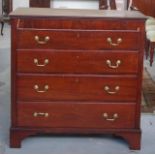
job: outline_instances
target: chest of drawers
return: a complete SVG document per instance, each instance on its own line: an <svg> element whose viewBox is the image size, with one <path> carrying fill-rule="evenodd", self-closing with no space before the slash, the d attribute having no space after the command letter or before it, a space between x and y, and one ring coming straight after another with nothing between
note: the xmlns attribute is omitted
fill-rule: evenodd
<svg viewBox="0 0 155 155"><path fill-rule="evenodd" d="M28 8L26 9L18 9L11 14L12 38L11 65L11 72L12 116L12 120L10 132L10 147L20 147L21 142L26 136L35 135L39 133L70 134L113 134L122 137L127 140L131 149L140 149L140 139L141 135L140 126L141 85L142 81L144 38L144 17L139 12L83 10L65 10Z"/></svg>

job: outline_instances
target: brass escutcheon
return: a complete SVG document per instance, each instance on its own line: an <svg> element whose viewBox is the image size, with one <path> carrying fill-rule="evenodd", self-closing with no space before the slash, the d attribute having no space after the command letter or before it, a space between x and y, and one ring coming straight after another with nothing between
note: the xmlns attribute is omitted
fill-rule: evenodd
<svg viewBox="0 0 155 155"><path fill-rule="evenodd" d="M117 113L114 113L112 117L113 118L109 118L109 117L108 113L103 113L102 116L105 120L113 122L114 121L119 118Z"/></svg>
<svg viewBox="0 0 155 155"><path fill-rule="evenodd" d="M109 86L105 86L104 89L107 93L112 95L117 93L120 89L120 87L119 86L115 86L114 90L115 88L115 91L110 91L110 87Z"/></svg>
<svg viewBox="0 0 155 155"><path fill-rule="evenodd" d="M121 60L117 60L116 63L116 65L112 65L112 64L111 60L106 60L106 64L107 64L109 68L115 69L119 67L121 65L122 61Z"/></svg>
<svg viewBox="0 0 155 155"><path fill-rule="evenodd" d="M39 44L46 44L50 39L50 37L49 36L45 36L43 40L41 40L39 36L36 35L34 38L35 41Z"/></svg>
<svg viewBox="0 0 155 155"><path fill-rule="evenodd" d="M37 67L42 67L46 66L49 62L49 59L45 59L43 64L40 64L38 59L36 58L34 58L33 63L34 61L34 65L35 63Z"/></svg>
<svg viewBox="0 0 155 155"><path fill-rule="evenodd" d="M49 113L39 112L34 112L33 115L35 117L48 117L49 115Z"/></svg>
<svg viewBox="0 0 155 155"><path fill-rule="evenodd" d="M109 37L108 36L107 41L111 46L117 46L123 41L122 38L118 38L116 43L113 43L112 39L113 38Z"/></svg>
<svg viewBox="0 0 155 155"><path fill-rule="evenodd" d="M48 91L49 90L49 86L47 85L44 86L44 90L39 90L39 86L38 85L34 85L33 89L34 87L34 91L35 89L37 93L44 93Z"/></svg>

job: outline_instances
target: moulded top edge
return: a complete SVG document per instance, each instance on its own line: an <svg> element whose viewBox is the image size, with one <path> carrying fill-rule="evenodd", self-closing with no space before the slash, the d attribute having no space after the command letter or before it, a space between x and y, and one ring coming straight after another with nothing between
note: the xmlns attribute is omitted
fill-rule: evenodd
<svg viewBox="0 0 155 155"><path fill-rule="evenodd" d="M99 10L91 9L93 10L87 9L62 9L44 8L17 8L16 10L10 13L10 16L13 17L22 17L20 16L27 17L63 17L70 17L77 18L75 17L86 18L115 18L136 19L144 19L147 17L141 13L137 11L129 11L107 10Z"/></svg>

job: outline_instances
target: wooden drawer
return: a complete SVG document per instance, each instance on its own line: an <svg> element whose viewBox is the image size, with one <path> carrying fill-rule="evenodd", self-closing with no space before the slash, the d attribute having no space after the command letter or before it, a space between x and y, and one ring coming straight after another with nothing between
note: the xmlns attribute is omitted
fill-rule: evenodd
<svg viewBox="0 0 155 155"><path fill-rule="evenodd" d="M85 76L87 75L83 76L69 75L71 76L63 75L38 75L34 76L27 75L23 76L18 76L17 79L17 92L18 100L21 101L52 101L50 100L63 101L69 100L76 101L74 100L81 101L132 101L136 101L137 95L137 82L138 84L136 77L120 76Z"/></svg>
<svg viewBox="0 0 155 155"><path fill-rule="evenodd" d="M82 49L88 49L92 50L103 49L130 49L130 50L139 48L140 38L139 32L135 31L117 31L91 30L22 30L18 31L18 42L17 47L20 49L72 49L77 49L75 50Z"/></svg>
<svg viewBox="0 0 155 155"><path fill-rule="evenodd" d="M122 129L134 128L135 124L135 104L118 104L112 103L108 104L98 103L87 103L83 102L75 103L65 102L59 103L38 103L40 102L34 103L24 103L20 102L18 105L17 122L18 126L37 127L67 127L72 128L76 127L85 128L109 128L113 129L124 128Z"/></svg>
<svg viewBox="0 0 155 155"><path fill-rule="evenodd" d="M137 73L138 71L138 59L139 53L136 51L93 51L63 50L44 50L46 51L40 50L19 50L17 53L17 71L23 73L56 73L83 73L88 74L93 73L100 74L113 73L111 74L126 73L130 74L133 73Z"/></svg>
<svg viewBox="0 0 155 155"><path fill-rule="evenodd" d="M43 29L41 30L50 29L75 29L96 30L129 30L140 31L137 29L144 29L143 25L141 20L134 20L134 22L129 19L121 20L116 19L112 19L108 18L103 20L97 18L89 19L91 18L84 19L80 18L70 19L62 19L64 18L58 19L54 19L54 18L51 20L45 18L44 17L43 22L39 19L41 18L33 18L31 19L27 18L23 18L25 19L20 19L20 23L19 23L17 28L18 30L29 29ZM109 14L108 12L107 14Z"/></svg>

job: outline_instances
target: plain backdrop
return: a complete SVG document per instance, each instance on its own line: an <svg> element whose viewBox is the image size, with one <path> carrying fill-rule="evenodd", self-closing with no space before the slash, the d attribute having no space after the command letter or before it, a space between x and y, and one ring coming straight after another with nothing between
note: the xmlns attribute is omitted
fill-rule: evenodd
<svg viewBox="0 0 155 155"><path fill-rule="evenodd" d="M51 7L58 8L75 8L79 9L77 8L86 9L98 9L98 0L53 0L52 4L51 2ZM13 10L14 10L19 7L29 7L29 0L13 0ZM119 7L116 7L120 10L124 9L124 8L126 4L126 0L116 0L117 6Z"/></svg>

